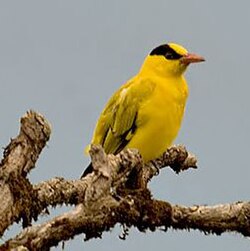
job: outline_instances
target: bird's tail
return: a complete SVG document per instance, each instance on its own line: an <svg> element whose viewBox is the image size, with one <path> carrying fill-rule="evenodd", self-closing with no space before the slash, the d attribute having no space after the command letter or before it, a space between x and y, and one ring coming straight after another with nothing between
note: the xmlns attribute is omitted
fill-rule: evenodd
<svg viewBox="0 0 250 251"><path fill-rule="evenodd" d="M90 161L90 163L85 170L82 175L81 178L85 177L85 176L93 171L92 161L91 163Z"/></svg>

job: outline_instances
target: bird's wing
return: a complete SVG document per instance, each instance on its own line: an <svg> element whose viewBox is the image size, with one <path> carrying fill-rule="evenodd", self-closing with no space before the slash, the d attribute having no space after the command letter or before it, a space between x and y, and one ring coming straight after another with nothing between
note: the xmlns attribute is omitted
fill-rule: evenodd
<svg viewBox="0 0 250 251"><path fill-rule="evenodd" d="M148 98L152 93L156 85L148 80L139 80L135 78L120 88L111 98L107 104L106 107L101 114L96 126L92 143L97 144L101 144L106 152L115 154L121 151L128 143L133 136L137 128L137 117L138 111L140 107Z"/></svg>

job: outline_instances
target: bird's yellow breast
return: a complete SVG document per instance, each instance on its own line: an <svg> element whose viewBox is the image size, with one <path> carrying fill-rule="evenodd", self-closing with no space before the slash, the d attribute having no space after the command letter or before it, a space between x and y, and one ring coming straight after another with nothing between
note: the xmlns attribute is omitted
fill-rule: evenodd
<svg viewBox="0 0 250 251"><path fill-rule="evenodd" d="M104 149L107 154L117 154L126 148L134 148L138 149L142 156L144 163L161 156L173 142L177 135L180 128L185 108L188 91L188 86L183 76L189 64L206 61L203 57L189 52L183 47L174 43L159 45L151 51L145 59L138 73L131 79L117 90L111 97L101 113L96 125L91 142L91 144L100 144ZM93 170L91 165L88 166L82 177ZM86 150L88 153L89 147Z"/></svg>
<svg viewBox="0 0 250 251"><path fill-rule="evenodd" d="M162 78L156 77L150 80L155 83L155 88L153 92L146 102L141 105L138 111L137 126L138 129L129 143L128 142L127 148L137 148L140 152L145 162L153 159L161 155L172 143L174 139L175 139L180 128L184 112L186 100L188 95L188 87L183 76L175 77L171 78Z"/></svg>

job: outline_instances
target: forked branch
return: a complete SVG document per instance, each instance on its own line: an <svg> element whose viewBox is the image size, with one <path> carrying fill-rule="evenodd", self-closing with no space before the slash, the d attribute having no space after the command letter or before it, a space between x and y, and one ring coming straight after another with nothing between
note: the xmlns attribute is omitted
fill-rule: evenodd
<svg viewBox="0 0 250 251"><path fill-rule="evenodd" d="M66 180L62 178L56 178L34 185L28 180L27 175L35 166L36 161L50 136L51 128L49 124L43 116L32 111L22 116L20 133L5 149L0 171L0 197L1 201L0 212L0 235L2 236L7 228L15 222L22 220L24 229L15 237L7 241L0 246L0 250L46 250L62 241L69 240L78 234L85 233L85 240L100 237L104 231L110 230L118 223L128 228L134 226L140 231L168 230L169 228L178 229L197 229L206 233L220 234L224 232L237 232L245 236L250 236L250 202L240 202L229 204L210 206L198 206L188 207L172 204L154 199L147 187L150 180L165 166L169 166L177 173L197 166L195 156L187 152L184 146L174 146L170 148L159 158L144 165L138 150L128 149L116 155L106 155L101 146L92 146L90 154L94 171L82 179L72 180ZM63 204L75 205L75 208L44 223L37 225L33 223L41 213L47 212L49 207Z"/></svg>

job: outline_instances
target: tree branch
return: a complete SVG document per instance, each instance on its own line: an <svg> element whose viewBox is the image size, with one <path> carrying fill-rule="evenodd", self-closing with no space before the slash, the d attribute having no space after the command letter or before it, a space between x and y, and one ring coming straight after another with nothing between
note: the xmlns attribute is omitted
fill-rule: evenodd
<svg viewBox="0 0 250 251"><path fill-rule="evenodd" d="M146 190L142 191L135 191L117 201L111 196L105 197L99 201L86 212L84 205L81 204L71 211L55 218L43 224L26 228L17 236L0 247L1 250L24 246L31 250L45 250L45 247L56 246L60 241L71 239L76 235L81 233L85 233L85 240L92 238L101 238L102 232L111 230L118 222L129 227L134 226L140 231L145 232L146 230L155 231L159 229L166 231L171 227L175 229L197 229L206 233L213 233L218 235L224 232L238 232L246 236L250 236L250 202L240 202L226 205L185 207L177 205L171 205L166 202L152 199L150 193Z"/></svg>
<svg viewBox="0 0 250 251"><path fill-rule="evenodd" d="M38 158L40 153L50 136L51 129L49 123L45 120L43 116L30 110L21 119L21 126L19 134L15 139L11 140L10 144L4 149L3 158L0 164L0 198L1 200L0 215L1 220L0 225L0 236L4 233L5 229L15 221L18 222L22 217L23 221L23 225L26 226L30 224L32 218L37 219L39 208L38 202L33 208L33 201L37 196L33 191L32 186L26 176L29 171L35 166L35 163Z"/></svg>
<svg viewBox="0 0 250 251"><path fill-rule="evenodd" d="M20 249L33 250L48 250L52 246L57 245L60 241L67 240L81 233L85 233L85 239L101 237L102 232L110 230L118 223L128 227L135 226L140 231L154 231L159 228L165 230L170 228L179 229L198 229L206 233L220 234L224 232L238 232L245 236L250 236L250 202L239 202L231 204L212 206L198 206L188 207L177 205L171 205L170 203L153 199L151 194L147 187L149 181L165 166L170 166L176 173L192 168L196 168L196 158L186 150L184 146L174 146L170 148L159 158L148 163L144 164L140 155L137 150L127 149L116 155L106 155L103 149L99 146L92 146L90 153L94 171L82 179L69 181L62 178L54 178L33 186L26 177L28 172L34 167L39 155L49 138L51 130L49 124L41 115L31 111L26 114L21 120L21 127L19 135L14 139L10 143L5 149L0 171L0 198L2 202L0 209L0 236L13 223L23 219L24 230L15 237L7 241L1 246L0 250ZM48 206L62 205L63 203L76 205L75 209L51 219L45 223L28 227Z"/></svg>
<svg viewBox="0 0 250 251"><path fill-rule="evenodd" d="M173 215L172 213L173 222L172 227L178 229L197 229L202 231L205 233L213 233L219 235L224 232L236 232L240 233L244 236L250 236L250 202L236 202L231 204L224 204L212 206L196 206L188 207L176 205L173 208Z"/></svg>

